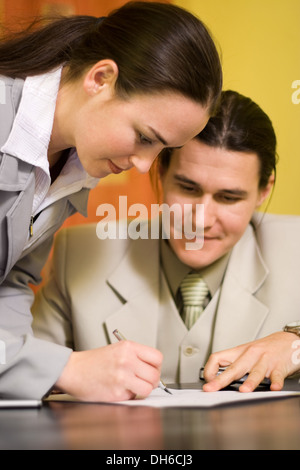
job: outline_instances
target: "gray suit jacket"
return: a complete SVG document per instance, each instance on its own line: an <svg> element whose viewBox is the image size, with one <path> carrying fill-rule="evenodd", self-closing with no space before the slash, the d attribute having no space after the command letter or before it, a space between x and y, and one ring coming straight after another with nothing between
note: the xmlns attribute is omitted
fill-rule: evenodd
<svg viewBox="0 0 300 470"><path fill-rule="evenodd" d="M58 201L40 214L33 227L39 231L39 236L24 252L24 246L28 239L35 185L35 167L13 156L0 152L0 339L5 345L5 364L0 364L0 396L9 397L40 398L51 388L59 376L70 354L70 350L33 338L31 326L32 319L30 308L33 301L33 294L27 283L37 284L40 280L40 272L48 256L52 243L53 235L67 217L78 210L85 215L88 193L86 189ZM0 77L2 87L5 86L5 101L0 103L0 150L8 138L21 98L24 81Z"/></svg>
<svg viewBox="0 0 300 470"><path fill-rule="evenodd" d="M162 373L163 380L189 382L198 380L199 369L205 362L210 352L232 347L267 335L282 329L286 323L299 319L300 301L299 281L300 277L300 217L266 215L260 223L261 214L256 214L243 236L233 249L222 286L192 329L188 331L181 319L160 266L159 240L99 240L96 235L96 225L74 227L60 232L56 240L53 258L52 274L49 282L38 294L34 308L34 327L38 336L79 350L99 347L116 341L112 333L116 327L129 339L159 348L164 354Z"/></svg>

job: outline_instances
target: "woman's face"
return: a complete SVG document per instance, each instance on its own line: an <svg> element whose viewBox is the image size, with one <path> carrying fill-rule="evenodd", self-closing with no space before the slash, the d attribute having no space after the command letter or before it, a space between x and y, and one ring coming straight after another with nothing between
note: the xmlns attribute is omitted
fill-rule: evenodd
<svg viewBox="0 0 300 470"><path fill-rule="evenodd" d="M268 195L272 185L271 178L268 187L262 190L259 189L259 161L257 155L253 153L236 152L208 146L198 140L194 139L182 148L174 151L172 155L169 167L162 175L163 201L170 206L176 203L182 207L182 214L184 204L191 204L193 208L193 229L195 234L196 212L196 204L204 204L203 246L200 250L186 249L186 244L194 241L184 237L184 231L181 239L176 238L174 223L171 223L170 238L169 242L174 252L183 263L195 269L201 269L209 265L230 251L244 233L253 213Z"/></svg>
<svg viewBox="0 0 300 470"><path fill-rule="evenodd" d="M155 158L164 147L178 147L183 145L203 129L209 117L208 110L198 103L179 94L169 91L152 94L136 95L126 100L116 97L112 84L96 85L94 80L94 87L89 91L88 87L83 91L68 93L68 88L60 92L58 101L59 107L56 116L56 135L64 147L76 147L79 158L85 170L93 177L102 178L111 173L116 173L136 167L139 172L144 173L148 171ZM64 96L70 101L68 106L62 105Z"/></svg>

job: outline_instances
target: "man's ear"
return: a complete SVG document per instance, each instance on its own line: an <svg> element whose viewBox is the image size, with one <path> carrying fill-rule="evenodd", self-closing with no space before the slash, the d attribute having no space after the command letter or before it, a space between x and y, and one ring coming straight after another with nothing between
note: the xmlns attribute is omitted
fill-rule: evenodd
<svg viewBox="0 0 300 470"><path fill-rule="evenodd" d="M272 174L269 178L269 180L267 186L261 189L260 192L260 196L256 207L260 207L270 194L275 182L275 176L273 172Z"/></svg>
<svg viewBox="0 0 300 470"><path fill-rule="evenodd" d="M105 59L98 62L86 72L83 83L84 90L91 96L96 94L103 89L108 88L114 89L116 81L118 77L118 66L114 61L109 59Z"/></svg>

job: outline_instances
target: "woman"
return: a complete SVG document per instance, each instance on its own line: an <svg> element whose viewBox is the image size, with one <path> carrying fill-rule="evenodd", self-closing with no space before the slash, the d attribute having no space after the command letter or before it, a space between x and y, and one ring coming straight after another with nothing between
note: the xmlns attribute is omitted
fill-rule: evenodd
<svg viewBox="0 0 300 470"><path fill-rule="evenodd" d="M299 365L293 364L292 353L299 354L291 345L298 339L294 333L281 331L286 324L298 320L300 297L298 282L300 274L300 217L277 216L255 212L272 191L276 170L276 138L270 118L252 100L232 91L222 92L219 109L201 133L181 148L165 152L157 159L162 192L162 201L171 209L181 207L182 233L178 230L180 218L162 218L164 229L160 240L155 238L156 229L152 238L143 236L148 232L140 228L141 237L133 239L96 239L96 225L76 227L61 231L56 240L53 257L52 272L49 281L38 294L34 308L34 330L39 337L78 350L101 349L103 356L101 362L103 388L109 392L111 400L116 399L113 391L123 366L115 362L120 344L109 344L115 342L113 331L118 328L125 337L136 342L156 347L163 355L161 374L165 383L190 383L199 381L199 371L213 352L205 372L211 382L204 387L214 390L254 369L253 373L245 387L252 390L266 374L270 377L274 389L280 388L285 377L299 369ZM203 298L202 313L194 323L189 321L189 309L185 307L183 286L190 273L201 277L205 281L208 291ZM198 240L185 230L185 208L193 207L194 230L197 222L197 206L204 204L204 243L201 249L189 249ZM237 360L237 364L213 381L217 367ZM130 341L122 341L122 347L130 346ZM235 347L223 353L215 352ZM248 345L234 348L244 342ZM115 370L112 378L108 372ZM256 366L260 362L259 375ZM131 369L127 362L128 374Z"/></svg>
<svg viewBox="0 0 300 470"><path fill-rule="evenodd" d="M1 200L0 225L0 283L1 339L6 345L7 364L1 367L0 392L2 396L40 397L59 379L59 385L65 390L78 396L97 398L97 378L88 372L97 362L97 352L82 365L81 357L64 348L57 348L32 338L30 307L32 300L28 282L37 283L40 277L40 271L48 255L54 233L66 218L78 210L85 214L88 191L99 179L111 173L118 173L134 166L141 172L147 171L158 153L165 147L181 146L204 127L219 97L222 78L219 58L211 37L201 22L189 13L175 6L155 3L132 2L103 19L80 16L60 19L39 29L2 40L0 47L0 61L1 87L5 97L0 107L0 158L1 162L0 179ZM160 358L154 358L149 372L143 357L153 356L147 349L140 357L135 350L133 355L144 379L138 380L130 396L150 390L159 377Z"/></svg>

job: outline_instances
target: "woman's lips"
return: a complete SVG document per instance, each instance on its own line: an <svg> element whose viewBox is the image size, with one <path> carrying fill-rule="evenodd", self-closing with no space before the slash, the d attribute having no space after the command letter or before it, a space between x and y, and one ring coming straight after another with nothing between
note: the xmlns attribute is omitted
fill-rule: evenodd
<svg viewBox="0 0 300 470"><path fill-rule="evenodd" d="M125 170L121 168L116 165L110 160L108 160L108 163L110 170L113 172L111 173L118 174Z"/></svg>

